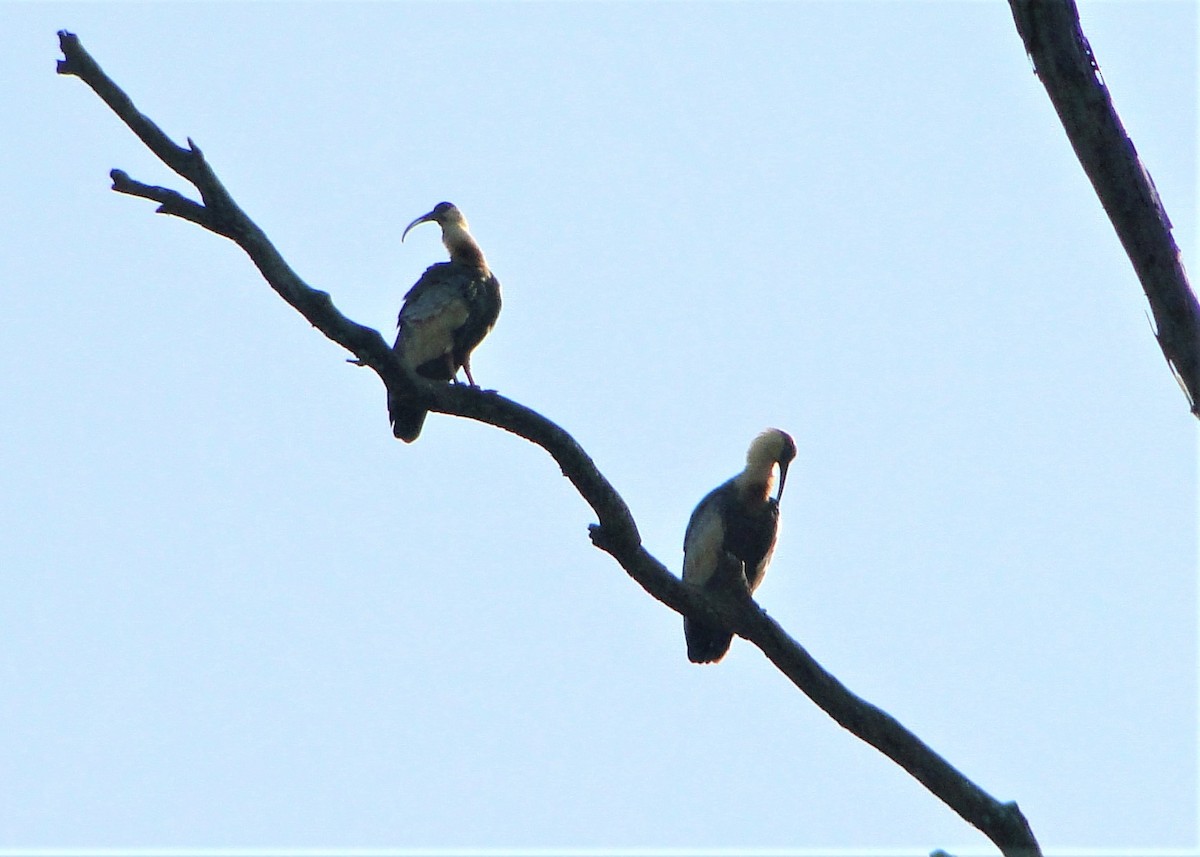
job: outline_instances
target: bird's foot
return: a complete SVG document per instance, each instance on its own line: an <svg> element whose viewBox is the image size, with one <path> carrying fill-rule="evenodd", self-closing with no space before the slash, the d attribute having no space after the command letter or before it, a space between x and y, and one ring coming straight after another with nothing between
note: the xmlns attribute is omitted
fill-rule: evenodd
<svg viewBox="0 0 1200 857"><path fill-rule="evenodd" d="M452 381L457 386L465 386L472 390L476 390L482 393L489 394L496 394L499 392L494 389L486 389L473 382L460 381L456 376Z"/></svg>

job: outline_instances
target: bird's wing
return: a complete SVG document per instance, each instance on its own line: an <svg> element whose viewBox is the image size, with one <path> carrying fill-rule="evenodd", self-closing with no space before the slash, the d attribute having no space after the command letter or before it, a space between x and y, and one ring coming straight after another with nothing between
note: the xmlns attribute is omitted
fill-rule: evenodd
<svg viewBox="0 0 1200 857"><path fill-rule="evenodd" d="M706 496L694 510L685 533L684 548L683 581L703 587L711 580L725 554L724 544L725 530L717 490Z"/></svg>
<svg viewBox="0 0 1200 857"><path fill-rule="evenodd" d="M499 281L489 272L486 277L477 275L465 280L463 291L470 309L470 315L456 334L456 352L465 358L477 346L490 331L498 318L501 306L501 294Z"/></svg>
<svg viewBox="0 0 1200 857"><path fill-rule="evenodd" d="M762 582L766 571L771 562L777 541L779 521L779 510L777 500L768 499L766 509L756 524L758 530L753 537L761 553L761 558L752 565L752 560L747 560L745 570L749 590L752 594Z"/></svg>
<svg viewBox="0 0 1200 857"><path fill-rule="evenodd" d="M407 323L418 323L442 314L453 304L461 305L463 314L466 312L467 302L464 292L465 281L461 275L451 269L449 265L444 263L430 267L406 294L397 322L402 326Z"/></svg>
<svg viewBox="0 0 1200 857"><path fill-rule="evenodd" d="M457 277L452 272L448 275L444 268L434 266L429 269L407 294L398 319L400 330L396 345L403 359L411 366L419 366L450 352L454 343L454 332L466 323L470 308Z"/></svg>

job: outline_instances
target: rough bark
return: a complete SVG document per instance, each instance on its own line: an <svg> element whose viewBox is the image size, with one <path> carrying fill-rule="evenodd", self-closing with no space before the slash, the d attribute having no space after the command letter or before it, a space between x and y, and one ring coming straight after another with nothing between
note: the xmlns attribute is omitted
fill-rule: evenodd
<svg viewBox="0 0 1200 857"><path fill-rule="evenodd" d="M827 672L749 597L713 596L685 584L644 549L631 511L584 450L565 430L536 412L496 393L462 385L428 383L405 373L379 332L343 317L327 293L311 288L290 268L264 234L231 198L191 139L186 148L178 146L140 112L85 51L76 36L63 30L58 37L65 58L58 63L58 73L77 77L90 86L166 165L194 186L202 199L201 204L167 188L142 184L113 169L113 190L158 202L158 212L180 217L234 241L247 253L269 285L315 327L353 354L356 362L373 369L392 393L419 398L432 411L473 419L509 431L545 449L596 514L599 522L589 528L593 543L608 554L652 596L678 613L702 616L720 623L757 646L795 685L844 728L887 755L969 823L978 828L1009 857L1040 857L1041 851L1026 820L1015 803L1001 803L974 784L890 715L858 697Z"/></svg>
<svg viewBox="0 0 1200 857"><path fill-rule="evenodd" d="M1160 347L1188 399L1193 414L1200 416L1200 307L1191 289L1171 231L1172 227L1149 173L1139 157L1118 116L1092 50L1083 33L1075 0L1009 0L1016 27L1073 147L1133 265L1151 307Z"/></svg>

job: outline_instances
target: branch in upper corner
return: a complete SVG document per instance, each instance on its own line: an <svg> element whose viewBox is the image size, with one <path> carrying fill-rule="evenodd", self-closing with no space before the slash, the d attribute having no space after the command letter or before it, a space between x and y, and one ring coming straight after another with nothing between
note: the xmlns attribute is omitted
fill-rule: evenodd
<svg viewBox="0 0 1200 857"><path fill-rule="evenodd" d="M961 774L895 719L851 693L749 598L714 597L684 583L644 549L631 510L580 445L565 430L537 412L497 394L461 385L428 383L408 376L379 332L349 320L336 309L328 293L310 287L290 268L263 232L233 200L191 140L187 150L172 144L155 124L139 113L72 36L59 33L66 59L60 64L59 73L73 74L86 81L164 162L180 164L179 172L200 190L203 205L171 190L134 181L119 171L113 171L114 190L159 202L161 211L186 219L236 242L254 262L269 285L321 332L356 355L356 361L375 370L392 393L417 397L431 410L473 419L513 433L547 450L599 519L591 538L652 596L681 614L704 614L755 644L800 689L845 728L889 757L1012 857L1040 854L1037 843L1015 804L1001 804Z"/></svg>
<svg viewBox="0 0 1200 857"><path fill-rule="evenodd" d="M1191 289L1168 218L1152 180L1122 124L1099 70L1099 65L1083 32L1074 0L1009 0L1016 27L1054 106L1074 150L1092 184L1138 276L1154 315L1159 345L1188 398L1192 412L1200 418L1200 305Z"/></svg>

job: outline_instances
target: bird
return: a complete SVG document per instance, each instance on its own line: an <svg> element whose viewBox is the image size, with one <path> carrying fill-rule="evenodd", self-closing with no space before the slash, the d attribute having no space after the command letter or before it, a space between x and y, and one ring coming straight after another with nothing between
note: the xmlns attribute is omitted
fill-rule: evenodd
<svg viewBox="0 0 1200 857"><path fill-rule="evenodd" d="M397 320L398 332L393 351L406 369L427 379L457 382L458 369L463 368L470 386L477 386L471 371L470 355L494 326L501 308L501 286L488 265L481 248L470 233L467 220L456 206L442 201L430 211L409 223L401 237L401 242L413 228L422 223L435 222L441 226L443 243L451 260L431 265L406 294ZM425 408L389 393L388 404L389 416L395 437L409 443L415 441L421 432L427 413Z"/></svg>
<svg viewBox="0 0 1200 857"><path fill-rule="evenodd" d="M761 583L775 547L778 528L779 506L789 466L796 456L796 443L790 435L772 427L757 435L750 445L744 470L707 494L693 511L685 532L684 547L683 581L709 591L733 590L752 594ZM719 624L685 615L684 627L688 658L692 663L714 663L720 661L730 648L733 635ZM779 470L778 494L770 497L777 465Z"/></svg>

